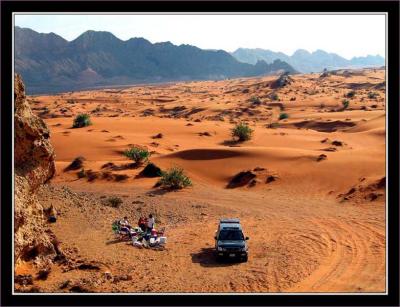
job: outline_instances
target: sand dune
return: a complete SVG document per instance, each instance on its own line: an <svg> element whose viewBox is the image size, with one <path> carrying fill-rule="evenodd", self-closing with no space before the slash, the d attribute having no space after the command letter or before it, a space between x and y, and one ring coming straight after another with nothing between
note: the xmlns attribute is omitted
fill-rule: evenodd
<svg viewBox="0 0 400 307"><path fill-rule="evenodd" d="M386 118L384 114L379 116L375 118L362 122L358 123L355 127L352 128L347 130L347 132L359 132L372 131L383 130L384 131L386 124Z"/></svg>

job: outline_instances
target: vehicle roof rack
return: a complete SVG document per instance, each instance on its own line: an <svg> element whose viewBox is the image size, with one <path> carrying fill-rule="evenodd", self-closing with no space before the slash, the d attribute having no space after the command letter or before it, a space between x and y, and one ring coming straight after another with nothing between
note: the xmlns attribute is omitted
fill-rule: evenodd
<svg viewBox="0 0 400 307"><path fill-rule="evenodd" d="M230 223L235 224L240 223L240 220L237 218L223 218L225 219L220 219L220 223L228 224Z"/></svg>

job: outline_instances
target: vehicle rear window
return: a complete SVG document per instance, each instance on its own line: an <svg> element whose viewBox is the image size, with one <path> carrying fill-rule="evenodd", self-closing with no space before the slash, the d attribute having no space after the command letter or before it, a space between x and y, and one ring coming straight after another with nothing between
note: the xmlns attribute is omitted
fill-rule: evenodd
<svg viewBox="0 0 400 307"><path fill-rule="evenodd" d="M221 230L221 233L220 231L218 240L244 240L244 237L242 231L238 230Z"/></svg>

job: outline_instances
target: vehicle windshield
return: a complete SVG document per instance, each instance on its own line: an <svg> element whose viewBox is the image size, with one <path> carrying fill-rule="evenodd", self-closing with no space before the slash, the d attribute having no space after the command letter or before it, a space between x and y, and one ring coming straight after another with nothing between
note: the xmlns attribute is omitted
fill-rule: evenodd
<svg viewBox="0 0 400 307"><path fill-rule="evenodd" d="M238 230L221 230L219 234L219 240L244 240L244 237L242 231Z"/></svg>

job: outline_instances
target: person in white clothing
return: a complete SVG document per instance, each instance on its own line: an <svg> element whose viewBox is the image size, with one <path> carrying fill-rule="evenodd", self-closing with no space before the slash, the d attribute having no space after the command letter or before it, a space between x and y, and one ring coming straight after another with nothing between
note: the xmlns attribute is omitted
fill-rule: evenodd
<svg viewBox="0 0 400 307"><path fill-rule="evenodd" d="M126 216L121 220L119 222L120 228L120 232L130 235L128 236L131 237L131 231L130 233L131 226Z"/></svg>

